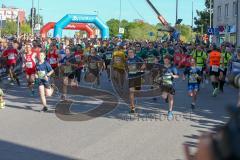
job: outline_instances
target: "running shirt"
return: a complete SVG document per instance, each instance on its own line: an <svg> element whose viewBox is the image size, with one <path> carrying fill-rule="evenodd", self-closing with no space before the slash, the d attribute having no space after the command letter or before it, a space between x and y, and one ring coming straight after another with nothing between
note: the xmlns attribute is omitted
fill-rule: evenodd
<svg viewBox="0 0 240 160"><path fill-rule="evenodd" d="M47 56L47 59L52 68L54 69L58 67L58 56L57 51L55 48L54 50L49 52Z"/></svg>
<svg viewBox="0 0 240 160"><path fill-rule="evenodd" d="M59 63L62 64L63 62L63 60L66 55L64 49L63 49L59 51L59 56L60 58Z"/></svg>
<svg viewBox="0 0 240 160"><path fill-rule="evenodd" d="M198 77L200 77L201 73L200 69L199 69L196 67L187 67L184 72L185 73L183 74L188 76L188 84L198 84L199 80L198 81Z"/></svg>
<svg viewBox="0 0 240 160"><path fill-rule="evenodd" d="M75 59L76 63L78 66L77 68L83 68L83 62L84 56L83 52L79 52L75 51L74 54Z"/></svg>
<svg viewBox="0 0 240 160"><path fill-rule="evenodd" d="M103 56L103 60L104 60L106 65L110 65L112 58L112 52L110 51L108 51L104 53Z"/></svg>
<svg viewBox="0 0 240 160"><path fill-rule="evenodd" d="M174 75L178 75L178 71L177 71L176 67L173 66L167 67L164 66L163 71L162 80L162 84L165 85L173 85L173 81L175 79L171 76Z"/></svg>
<svg viewBox="0 0 240 160"><path fill-rule="evenodd" d="M36 68L35 56L33 56L37 54L34 53L30 53L32 54L26 54L24 55L25 67L26 74L32 75L30 74L35 74Z"/></svg>
<svg viewBox="0 0 240 160"><path fill-rule="evenodd" d="M89 69L95 70L98 69L98 63L101 62L102 62L102 58L101 57L96 55L97 56L91 56L91 54L88 58L88 65Z"/></svg>
<svg viewBox="0 0 240 160"><path fill-rule="evenodd" d="M221 53L217 51L212 51L211 53L210 51L209 58L209 64L211 68L211 71L214 72L219 72L221 59Z"/></svg>
<svg viewBox="0 0 240 160"><path fill-rule="evenodd" d="M139 75L139 68L143 65L144 61L140 58L136 56L133 58L128 58L127 62L128 72L128 77L131 78L137 75Z"/></svg>
<svg viewBox="0 0 240 160"><path fill-rule="evenodd" d="M11 65L16 64L17 60L18 52L16 49L8 49L3 52L3 57L7 57L7 65Z"/></svg>
<svg viewBox="0 0 240 160"><path fill-rule="evenodd" d="M63 69L64 74L68 74L72 73L73 69L71 65L67 65L67 61L68 62L72 64L74 63L74 57L72 56L68 56L70 57L65 56L62 61Z"/></svg>
<svg viewBox="0 0 240 160"><path fill-rule="evenodd" d="M47 74L48 73L52 71L53 70L51 66L48 62L45 61L45 62L41 64L37 63L36 66L36 71L39 79L44 79L44 78Z"/></svg>
<svg viewBox="0 0 240 160"><path fill-rule="evenodd" d="M229 63L232 58L232 54L228 52L223 52L221 55L221 67L222 69L226 69L227 68Z"/></svg>
<svg viewBox="0 0 240 160"><path fill-rule="evenodd" d="M207 59L207 54L205 52L201 51L194 51L193 56L193 57L196 61L197 66L200 68L204 67L205 63L205 62Z"/></svg>
<svg viewBox="0 0 240 160"><path fill-rule="evenodd" d="M125 55L123 51L115 51L113 54L113 68L124 70L125 69L125 65L126 61Z"/></svg>
<svg viewBox="0 0 240 160"><path fill-rule="evenodd" d="M32 48L31 51L32 53L36 54L37 57L39 57L41 49L38 47L34 48Z"/></svg>

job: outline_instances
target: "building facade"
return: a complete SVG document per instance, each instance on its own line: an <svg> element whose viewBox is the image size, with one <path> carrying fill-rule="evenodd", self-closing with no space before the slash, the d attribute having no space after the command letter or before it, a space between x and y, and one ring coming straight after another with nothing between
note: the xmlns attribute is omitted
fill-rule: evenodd
<svg viewBox="0 0 240 160"><path fill-rule="evenodd" d="M214 32L212 41L219 45L220 44L225 41L235 44L237 43L239 45L240 38L240 34L238 34L240 30L239 25L240 19L239 12L238 7L240 3L240 0L219 0L214 0L213 15L213 24ZM239 1L239 3L237 2L238 1Z"/></svg>

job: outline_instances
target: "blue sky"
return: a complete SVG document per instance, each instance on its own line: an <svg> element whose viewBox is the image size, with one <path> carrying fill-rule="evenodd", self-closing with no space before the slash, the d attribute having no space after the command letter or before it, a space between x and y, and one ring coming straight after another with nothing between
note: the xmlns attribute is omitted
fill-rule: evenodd
<svg viewBox="0 0 240 160"><path fill-rule="evenodd" d="M44 23L51 21L57 21L61 19L64 15L68 13L83 14L97 14L93 11L97 11L99 16L102 20L106 21L112 18L119 18L120 12L120 0L39 0L40 8L43 8L40 12L44 18ZM159 22L155 14L147 4L145 0L122 0L122 19L126 19L130 21L136 19L140 19L144 18L145 21L152 24L155 24ZM168 22L173 24L175 21L175 0L151 0ZM179 18L183 18L183 23L186 24L191 25L192 0L179 0ZM22 8L29 14L32 3L32 0L0 0L0 2L8 6L13 6L17 7ZM200 10L204 9L204 0L194 0L194 10L198 9ZM34 0L35 8L38 4L38 0ZM194 12L194 16L197 14Z"/></svg>

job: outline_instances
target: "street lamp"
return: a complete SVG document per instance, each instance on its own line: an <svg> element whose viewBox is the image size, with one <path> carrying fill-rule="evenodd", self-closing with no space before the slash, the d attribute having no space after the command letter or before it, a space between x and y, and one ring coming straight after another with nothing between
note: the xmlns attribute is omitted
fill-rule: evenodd
<svg viewBox="0 0 240 160"><path fill-rule="evenodd" d="M175 21L177 25L178 17L178 0L176 0L176 21Z"/></svg>

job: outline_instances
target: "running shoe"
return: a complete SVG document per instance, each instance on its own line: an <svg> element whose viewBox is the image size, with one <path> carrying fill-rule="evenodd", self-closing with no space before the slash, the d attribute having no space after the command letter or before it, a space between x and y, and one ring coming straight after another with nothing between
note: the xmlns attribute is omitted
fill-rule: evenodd
<svg viewBox="0 0 240 160"><path fill-rule="evenodd" d="M172 111L169 111L167 117L168 120L171 121L172 121L174 117L173 118L173 114Z"/></svg>
<svg viewBox="0 0 240 160"><path fill-rule="evenodd" d="M216 87L213 91L212 95L215 97L216 97L219 89L217 88Z"/></svg>
<svg viewBox="0 0 240 160"><path fill-rule="evenodd" d="M135 112L135 108L131 108L129 113L132 114L136 113Z"/></svg>
<svg viewBox="0 0 240 160"><path fill-rule="evenodd" d="M191 104L191 109L194 110L196 106L196 104L192 103Z"/></svg>
<svg viewBox="0 0 240 160"><path fill-rule="evenodd" d="M6 108L5 107L5 101L1 101L0 104L0 109Z"/></svg>
<svg viewBox="0 0 240 160"><path fill-rule="evenodd" d="M40 112L47 112L48 110L48 109L45 105Z"/></svg>

